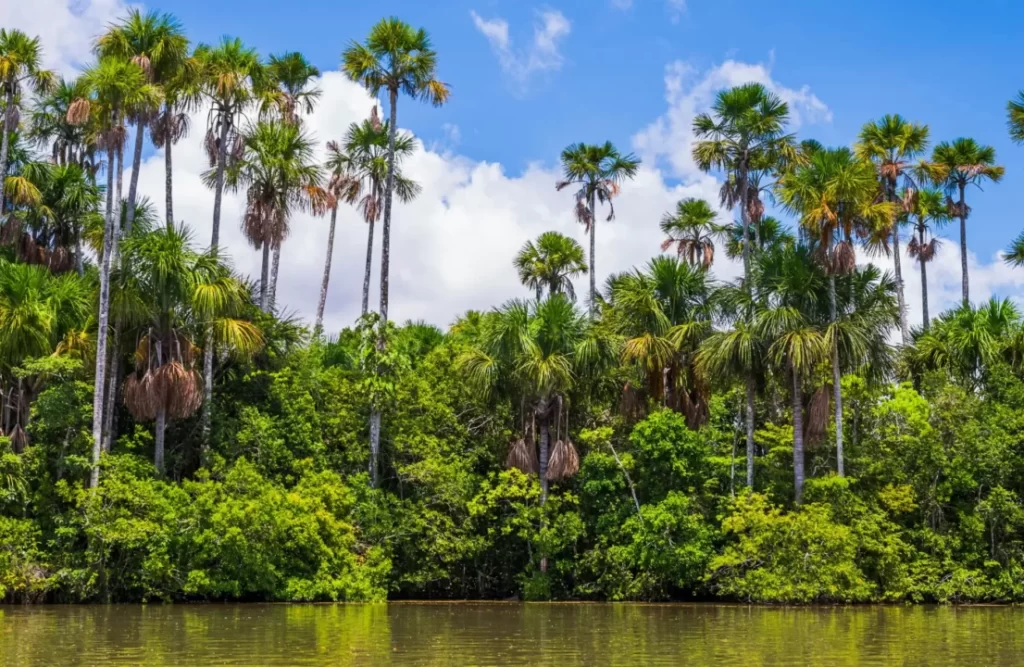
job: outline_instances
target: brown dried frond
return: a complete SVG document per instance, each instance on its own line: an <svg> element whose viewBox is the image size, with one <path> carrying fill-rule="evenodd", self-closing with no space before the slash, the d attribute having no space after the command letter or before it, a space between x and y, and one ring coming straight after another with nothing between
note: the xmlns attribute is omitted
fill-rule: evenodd
<svg viewBox="0 0 1024 667"><path fill-rule="evenodd" d="M6 114L7 118L8 126L12 128L17 128L20 123L20 107L16 104L12 104L8 106Z"/></svg>
<svg viewBox="0 0 1024 667"><path fill-rule="evenodd" d="M217 165L219 140L215 135L212 129L209 129L204 138L204 147L206 151L211 169Z"/></svg>
<svg viewBox="0 0 1024 667"><path fill-rule="evenodd" d="M703 252L702 265L705 269L709 268L713 263L715 250L713 244L709 243L703 243Z"/></svg>
<svg viewBox="0 0 1024 667"><path fill-rule="evenodd" d="M379 117L377 105L374 105L371 111L370 118L370 122L372 127L375 131L379 131L382 125Z"/></svg>
<svg viewBox="0 0 1024 667"><path fill-rule="evenodd" d="M894 179L898 178L904 169L905 163L901 161L887 162L882 163L879 170L880 171L880 175L887 179Z"/></svg>
<svg viewBox="0 0 1024 667"><path fill-rule="evenodd" d="M68 122L74 125L82 125L89 121L91 109L91 102L86 98L78 98L69 106L66 118Z"/></svg>
<svg viewBox="0 0 1024 667"><path fill-rule="evenodd" d="M814 392L808 404L805 432L805 441L809 446L819 444L822 440L826 432L829 419L829 412L831 385L823 385Z"/></svg>
<svg viewBox="0 0 1024 667"><path fill-rule="evenodd" d="M9 213L6 224L0 226L0 244L5 245L13 245L21 239L23 232L23 221L21 217L13 213Z"/></svg>
<svg viewBox="0 0 1024 667"><path fill-rule="evenodd" d="M9 439L12 447L15 453L21 454L29 444L29 439L26 433L20 424L16 424L9 434Z"/></svg>
<svg viewBox="0 0 1024 667"><path fill-rule="evenodd" d="M956 217L968 217L972 209L965 202L963 203L955 202L951 197L947 196L946 203L950 215Z"/></svg>
<svg viewBox="0 0 1024 667"><path fill-rule="evenodd" d="M198 371L185 368L181 363L174 361L159 368L155 373L162 393L165 397L167 413L169 417L178 419L188 417L195 413L201 405L203 400L203 383L202 378Z"/></svg>
<svg viewBox="0 0 1024 667"><path fill-rule="evenodd" d="M230 160L233 162L237 162L241 160L244 154L244 141L241 135L236 135L230 149Z"/></svg>
<svg viewBox="0 0 1024 667"><path fill-rule="evenodd" d="M856 262L855 252L853 246L850 242L844 240L836 244L833 253L833 259L831 269L834 275L846 275L854 270Z"/></svg>
<svg viewBox="0 0 1024 667"><path fill-rule="evenodd" d="M763 203L758 196L756 189L752 188L748 196L749 198L747 208L749 219L752 221L756 221L760 220L764 213L765 208Z"/></svg>
<svg viewBox="0 0 1024 667"><path fill-rule="evenodd" d="M557 440L554 445L549 460L546 476L549 481L555 481L568 478L576 474L579 469L579 461L578 454L574 445L570 440Z"/></svg>
<svg viewBox="0 0 1024 667"><path fill-rule="evenodd" d="M586 231L589 232L592 221L592 216L589 208L583 200L579 199L576 204L575 213L577 220L584 225Z"/></svg>
<svg viewBox="0 0 1024 667"><path fill-rule="evenodd" d="M131 57L131 61L141 69L148 81L152 81L152 68L150 59L146 55L142 54Z"/></svg>
<svg viewBox="0 0 1024 667"><path fill-rule="evenodd" d="M59 246L52 251L46 252L45 265L51 273L63 273L71 269L73 262L73 257L70 251L63 246Z"/></svg>
<svg viewBox="0 0 1024 667"><path fill-rule="evenodd" d="M627 420L636 421L642 418L646 407L640 391L629 382L624 385L620 395L619 406L619 411Z"/></svg>
<svg viewBox="0 0 1024 667"><path fill-rule="evenodd" d="M124 404L136 419L145 420L155 419L157 408L162 397L158 393L159 389L151 372L147 371L141 376L134 373L126 378L123 389Z"/></svg>
<svg viewBox="0 0 1024 667"><path fill-rule="evenodd" d="M538 472L539 464L535 447L532 446L532 442L528 444L525 439L520 438L510 444L505 464L506 468L516 468L526 474L533 474Z"/></svg>

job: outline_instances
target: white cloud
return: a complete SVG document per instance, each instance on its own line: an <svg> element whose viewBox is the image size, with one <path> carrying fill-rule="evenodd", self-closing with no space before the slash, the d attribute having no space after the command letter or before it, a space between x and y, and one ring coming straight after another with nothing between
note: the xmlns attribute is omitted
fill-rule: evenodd
<svg viewBox="0 0 1024 667"><path fill-rule="evenodd" d="M665 6L672 23L677 23L685 13L687 8L687 4L686 0L665 0ZM621 10L630 10L634 4L634 0L610 0L612 7Z"/></svg>
<svg viewBox="0 0 1024 667"><path fill-rule="evenodd" d="M828 107L806 86L795 90L782 85L772 78L770 64L752 64L729 60L705 72L699 72L690 64L680 60L666 66L665 82L668 111L633 137L634 150L649 162L666 163L672 176L694 178L700 173L690 154L693 142L692 121L697 114L708 109L719 91L734 86L752 82L760 83L778 95L790 105L791 129L796 130L806 123L831 122L832 114Z"/></svg>
<svg viewBox="0 0 1024 667"><path fill-rule="evenodd" d="M121 0L33 0L29 1L3 0L0 4L0 26L19 29L32 36L39 36L43 46L44 65L66 76L72 75L91 59L94 39L112 22L125 15L129 5Z"/></svg>
<svg viewBox="0 0 1024 667"><path fill-rule="evenodd" d="M534 27L533 40L529 47L524 49L515 47L509 34L509 24L504 18L484 19L474 11L470 12L476 28L486 37L499 61L500 66L519 92L525 92L531 78L539 72L559 70L564 62L564 58L559 49L559 42L571 32L571 23L560 11L548 9L537 12L537 21Z"/></svg>

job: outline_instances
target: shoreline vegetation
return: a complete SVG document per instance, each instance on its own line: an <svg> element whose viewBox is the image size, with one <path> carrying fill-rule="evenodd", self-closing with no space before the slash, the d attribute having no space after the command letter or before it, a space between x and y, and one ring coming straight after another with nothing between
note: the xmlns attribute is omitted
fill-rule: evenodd
<svg viewBox="0 0 1024 667"><path fill-rule="evenodd" d="M344 47L339 68L381 102L341 137L313 137L303 120L320 103L319 70L297 52L261 56L238 39L194 46L172 15L133 11L95 40L96 61L71 81L43 69L40 40L15 30L0 28L0 449L0 601L20 603L438 601L656 601L795 604L1020 603L1024 592L1024 318L1008 298L972 303L967 260L971 204L1005 175L992 148L966 138L933 142L926 125L892 114L866 123L851 148L831 148L790 133L787 103L757 83L724 90L694 122L693 160L722 182L720 203L685 198L659 220L620 220L617 224L660 224L665 240L647 264L615 276L597 272L596 237L641 164L609 143L573 143L562 153L560 189L584 241L551 231L517 248L487 249L515 265L523 294L484 312L467 311L445 331L426 323L389 321L390 237L402 233L400 206L422 191L402 167L419 143L398 125L398 109L420 102L442 107L452 93L428 33L390 17ZM291 318L275 293L291 217L301 211L324 219L325 269L314 323ZM212 237L199 239L173 214L173 148L201 141L210 159L204 182L214 193ZM946 223L960 236L963 305L929 316L927 270ZM356 206L367 228L367 260L361 286L329 283L338 207ZM256 279L238 275L222 256L220 225L239 225L263 262ZM147 140L160 150L167 169L163 213L137 190L141 155ZM341 332L324 332L324 313L332 293L361 291L362 317ZM903 277L909 270L921 275L924 318L909 322ZM1010 138L1024 142L1024 93L1007 105ZM242 219L221 219L224 190L245 196ZM739 280L716 279L715 265L724 259L743 263ZM1024 264L1024 234L1003 255L1010 265ZM864 260L878 252L894 258L892 274ZM380 252L380 294L371 295L371 265Z"/></svg>

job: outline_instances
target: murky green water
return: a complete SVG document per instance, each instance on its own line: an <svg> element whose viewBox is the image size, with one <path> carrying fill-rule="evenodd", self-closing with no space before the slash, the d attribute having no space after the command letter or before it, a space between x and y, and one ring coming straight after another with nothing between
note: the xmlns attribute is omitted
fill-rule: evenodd
<svg viewBox="0 0 1024 667"><path fill-rule="evenodd" d="M967 665L971 667L1024 664L1024 609L904 607L842 608L771 608L709 605L485 604L398 604L382 605L200 605L0 607L0 663L12 665L460 665L703 665L756 667L762 665Z"/></svg>

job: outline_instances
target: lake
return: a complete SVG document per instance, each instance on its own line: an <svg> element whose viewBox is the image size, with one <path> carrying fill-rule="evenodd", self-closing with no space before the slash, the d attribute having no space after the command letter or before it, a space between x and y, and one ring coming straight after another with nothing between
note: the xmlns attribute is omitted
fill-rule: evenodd
<svg viewBox="0 0 1024 667"><path fill-rule="evenodd" d="M975 667L1024 664L1024 610L1005 607L848 607L796 608L714 605L446 603L393 603L377 605L197 605L0 607L0 661L12 665L388 665L636 665L703 665L755 667L765 665L968 665Z"/></svg>

